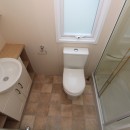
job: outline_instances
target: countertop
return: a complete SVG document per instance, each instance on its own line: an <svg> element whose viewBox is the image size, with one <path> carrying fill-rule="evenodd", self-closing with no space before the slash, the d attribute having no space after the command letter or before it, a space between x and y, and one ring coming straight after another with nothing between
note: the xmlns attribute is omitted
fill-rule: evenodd
<svg viewBox="0 0 130 130"><path fill-rule="evenodd" d="M9 43L5 44L5 45L1 51L0 52L0 58L6 58L4 57L13 58L17 59L20 55L24 47L24 44L10 44Z"/></svg>

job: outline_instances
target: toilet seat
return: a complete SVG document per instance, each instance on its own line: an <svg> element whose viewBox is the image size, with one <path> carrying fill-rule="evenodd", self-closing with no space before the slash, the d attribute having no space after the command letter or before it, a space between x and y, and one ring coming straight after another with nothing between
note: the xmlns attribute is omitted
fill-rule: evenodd
<svg viewBox="0 0 130 130"><path fill-rule="evenodd" d="M84 90L85 86L85 82L84 71L83 69L72 69L64 68L63 79L63 86L66 93L72 96L76 96L81 95Z"/></svg>

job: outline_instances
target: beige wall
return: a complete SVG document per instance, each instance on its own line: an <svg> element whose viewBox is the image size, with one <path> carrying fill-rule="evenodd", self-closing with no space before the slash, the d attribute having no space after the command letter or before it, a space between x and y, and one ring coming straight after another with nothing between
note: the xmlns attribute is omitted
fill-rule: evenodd
<svg viewBox="0 0 130 130"><path fill-rule="evenodd" d="M104 48L106 44L111 33L118 16L124 1L125 0L112 0L111 7L103 28L102 32L99 39L98 44L94 45L88 44L66 44L56 43L55 32L54 6L54 0L10 0L1 0L0 3L0 11L2 15L1 23L2 29L2 33L4 37L7 42L18 43L22 43L26 44L26 49L33 66L36 72L40 73L49 74L49 75L54 74L62 74L63 66L63 58L62 51L64 46L84 47L88 47L90 52L90 54L87 63L85 67L85 71L86 75L90 75L94 70L100 58ZM38 55L39 47L42 44L44 44L47 51L47 55L41 56L43 55Z"/></svg>

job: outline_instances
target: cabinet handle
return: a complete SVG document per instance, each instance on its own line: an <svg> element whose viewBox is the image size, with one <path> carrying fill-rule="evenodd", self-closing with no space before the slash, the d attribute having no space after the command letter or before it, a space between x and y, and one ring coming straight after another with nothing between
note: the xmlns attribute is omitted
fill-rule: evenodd
<svg viewBox="0 0 130 130"><path fill-rule="evenodd" d="M21 93L18 89L14 89L19 93L17 94L21 94Z"/></svg>
<svg viewBox="0 0 130 130"><path fill-rule="evenodd" d="M21 83L18 83L18 85L20 85L23 90L23 87Z"/></svg>

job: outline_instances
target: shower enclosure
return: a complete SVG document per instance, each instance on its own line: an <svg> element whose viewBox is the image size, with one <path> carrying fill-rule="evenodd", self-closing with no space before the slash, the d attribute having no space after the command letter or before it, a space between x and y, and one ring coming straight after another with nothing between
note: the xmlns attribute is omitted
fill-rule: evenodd
<svg viewBox="0 0 130 130"><path fill-rule="evenodd" d="M103 130L125 130L129 129L130 130L130 0L126 0L125 4L120 15L116 25L110 38L106 47L99 63L93 75L93 79L95 83L95 86L97 94L99 111L103 127Z"/></svg>

